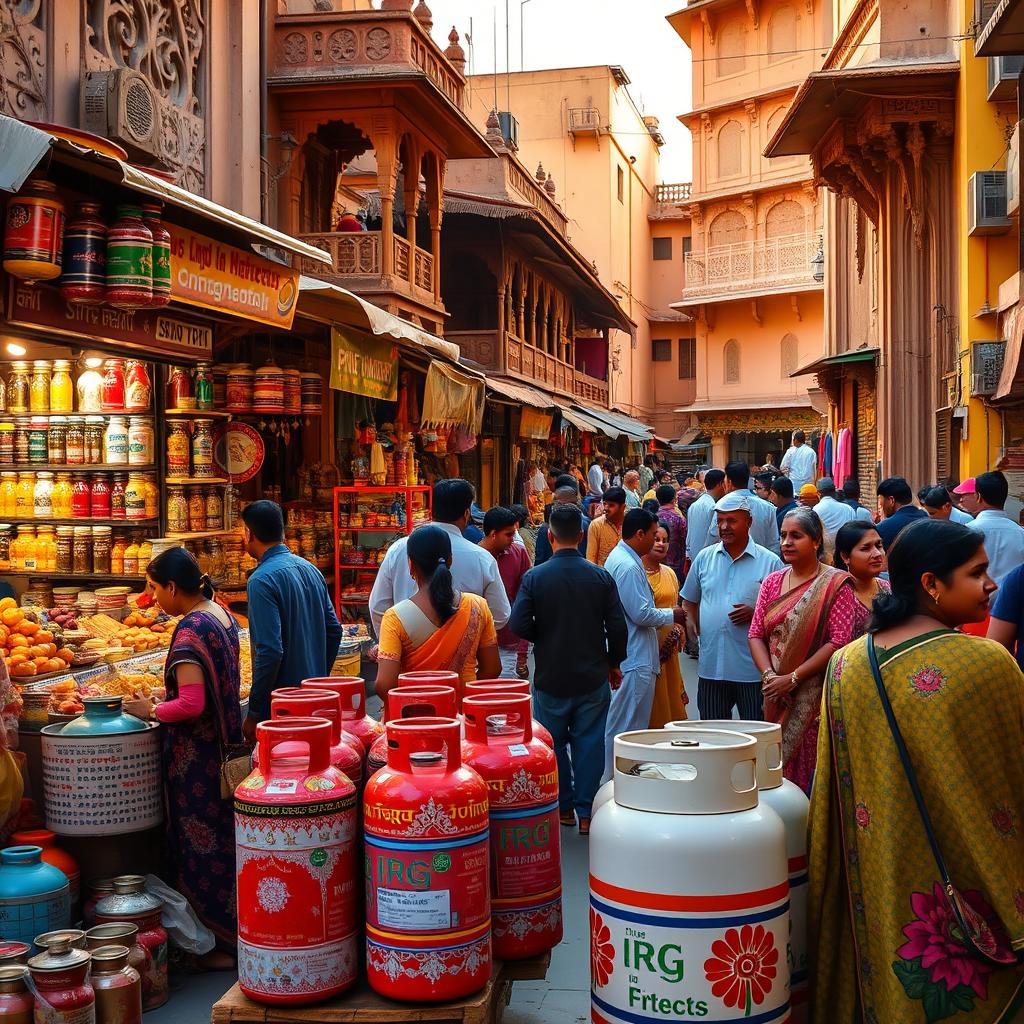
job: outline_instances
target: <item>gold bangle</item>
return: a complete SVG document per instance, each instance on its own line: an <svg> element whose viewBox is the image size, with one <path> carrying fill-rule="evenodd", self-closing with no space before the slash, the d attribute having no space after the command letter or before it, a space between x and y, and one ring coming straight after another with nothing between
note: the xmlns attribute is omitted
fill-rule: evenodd
<svg viewBox="0 0 1024 1024"><path fill-rule="evenodd" d="M766 684L769 678L774 675L773 669L769 668L762 671L761 678L762 684Z"/></svg>

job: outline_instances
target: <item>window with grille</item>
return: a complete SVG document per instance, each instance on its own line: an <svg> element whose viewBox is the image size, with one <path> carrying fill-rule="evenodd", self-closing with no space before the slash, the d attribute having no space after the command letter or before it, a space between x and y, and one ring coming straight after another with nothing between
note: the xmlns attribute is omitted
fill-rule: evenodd
<svg viewBox="0 0 1024 1024"><path fill-rule="evenodd" d="M654 339L652 342L652 361L659 362L666 362L671 360L671 339Z"/></svg>
<svg viewBox="0 0 1024 1024"><path fill-rule="evenodd" d="M679 342L678 365L678 376L680 380L692 380L696 378L696 345L695 338L681 338Z"/></svg>
<svg viewBox="0 0 1024 1024"><path fill-rule="evenodd" d="M736 339L731 339L726 342L723 350L724 384L737 384L740 380L740 342Z"/></svg>
<svg viewBox="0 0 1024 1024"><path fill-rule="evenodd" d="M669 237L652 238L652 249L653 259L657 261L672 260L672 239Z"/></svg>

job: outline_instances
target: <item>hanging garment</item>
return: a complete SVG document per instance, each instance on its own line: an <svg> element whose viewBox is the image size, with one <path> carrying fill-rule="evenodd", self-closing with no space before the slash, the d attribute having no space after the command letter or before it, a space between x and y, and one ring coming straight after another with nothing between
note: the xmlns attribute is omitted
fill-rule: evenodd
<svg viewBox="0 0 1024 1024"><path fill-rule="evenodd" d="M830 432L824 436L824 447L822 463L822 476L831 476L833 465L833 434Z"/></svg>
<svg viewBox="0 0 1024 1024"><path fill-rule="evenodd" d="M836 445L835 472L835 481L838 488L842 487L846 480L853 475L852 452L852 434L850 430L844 427L839 432Z"/></svg>

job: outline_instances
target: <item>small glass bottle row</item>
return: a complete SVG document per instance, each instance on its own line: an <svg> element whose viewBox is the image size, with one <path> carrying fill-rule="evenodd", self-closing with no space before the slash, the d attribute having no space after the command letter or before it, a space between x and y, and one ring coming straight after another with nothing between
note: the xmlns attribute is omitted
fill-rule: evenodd
<svg viewBox="0 0 1024 1024"><path fill-rule="evenodd" d="M24 519L111 519L138 520L153 519L159 516L160 493L155 474L131 473L108 473L28 472L0 471L0 517Z"/></svg>
<svg viewBox="0 0 1024 1024"><path fill-rule="evenodd" d="M56 416L0 420L0 466L39 464L79 466L86 465L152 465L155 457L154 427L151 417L113 415L109 417L67 417Z"/></svg>

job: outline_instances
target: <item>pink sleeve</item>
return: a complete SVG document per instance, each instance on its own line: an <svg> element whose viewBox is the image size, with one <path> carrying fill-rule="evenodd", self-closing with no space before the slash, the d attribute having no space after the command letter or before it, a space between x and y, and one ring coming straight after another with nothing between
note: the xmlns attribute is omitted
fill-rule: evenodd
<svg viewBox="0 0 1024 1024"><path fill-rule="evenodd" d="M162 722L178 722L198 718L205 709L205 685L191 684L180 687L178 698L157 705L154 712L156 718Z"/></svg>
<svg viewBox="0 0 1024 1024"><path fill-rule="evenodd" d="M857 599L852 586L844 585L840 589L831 606L827 622L827 642L837 649L844 647L854 639L860 615Z"/></svg>
<svg viewBox="0 0 1024 1024"><path fill-rule="evenodd" d="M749 638L767 639L764 624L766 608L769 603L777 598L780 590L785 569L766 576L762 582L748 634Z"/></svg>

